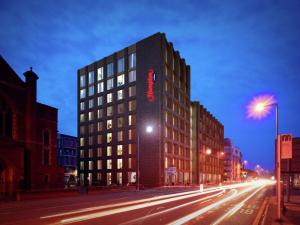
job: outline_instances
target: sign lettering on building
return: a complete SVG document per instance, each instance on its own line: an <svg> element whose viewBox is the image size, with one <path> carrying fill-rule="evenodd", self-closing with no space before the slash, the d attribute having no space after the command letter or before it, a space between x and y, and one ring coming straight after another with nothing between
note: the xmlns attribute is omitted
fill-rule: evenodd
<svg viewBox="0 0 300 225"><path fill-rule="evenodd" d="M280 135L281 139L281 158L284 159L291 159L292 157L292 135L290 134L282 134L284 135Z"/></svg>
<svg viewBox="0 0 300 225"><path fill-rule="evenodd" d="M148 84L147 94L147 98L149 102L154 102L155 98L154 93L154 89L153 91L154 86L155 74L153 69L149 69L148 72L147 84Z"/></svg>

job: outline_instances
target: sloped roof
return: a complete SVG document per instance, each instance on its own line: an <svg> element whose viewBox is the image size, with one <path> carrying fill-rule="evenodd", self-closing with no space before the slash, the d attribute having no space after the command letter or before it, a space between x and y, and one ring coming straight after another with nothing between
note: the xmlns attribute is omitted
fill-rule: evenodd
<svg viewBox="0 0 300 225"><path fill-rule="evenodd" d="M15 85L24 86L25 83L23 82L17 74L5 60L0 54L0 81L3 81L9 83L13 83Z"/></svg>

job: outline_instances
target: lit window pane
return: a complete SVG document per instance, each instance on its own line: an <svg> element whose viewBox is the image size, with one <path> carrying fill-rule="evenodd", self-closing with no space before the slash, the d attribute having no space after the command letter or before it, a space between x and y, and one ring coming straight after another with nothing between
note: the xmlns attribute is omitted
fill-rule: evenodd
<svg viewBox="0 0 300 225"><path fill-rule="evenodd" d="M109 103L113 101L113 95L114 94L110 93L108 94L107 95L107 103Z"/></svg>
<svg viewBox="0 0 300 225"><path fill-rule="evenodd" d="M94 116L93 112L89 112L88 115L88 117L89 121L94 119Z"/></svg>
<svg viewBox="0 0 300 225"><path fill-rule="evenodd" d="M107 169L112 169L112 160L110 159L108 160L107 161Z"/></svg>
<svg viewBox="0 0 300 225"><path fill-rule="evenodd" d="M91 99L89 101L89 109L93 108L94 106L94 101L95 100Z"/></svg>
<svg viewBox="0 0 300 225"><path fill-rule="evenodd" d="M107 127L108 131L110 129L112 129L112 120L107 120Z"/></svg>
<svg viewBox="0 0 300 225"><path fill-rule="evenodd" d="M103 97L101 96L100 95L97 99L97 105L99 106L103 105Z"/></svg>
<svg viewBox="0 0 300 225"><path fill-rule="evenodd" d="M120 100L124 98L124 90L119 90L117 93L117 99Z"/></svg>
<svg viewBox="0 0 300 225"><path fill-rule="evenodd" d="M120 74L117 78L117 86L121 86L125 84L125 76L123 73L121 76Z"/></svg>
<svg viewBox="0 0 300 225"><path fill-rule="evenodd" d="M104 77L103 67L99 67L101 68L98 68L97 72L98 71L97 81L98 80L99 81L103 79Z"/></svg>
<svg viewBox="0 0 300 225"><path fill-rule="evenodd" d="M132 70L134 71L130 71L129 74L129 82L133 82L136 81L136 70Z"/></svg>
<svg viewBox="0 0 300 225"><path fill-rule="evenodd" d="M123 153L123 146L121 145L117 145L117 155L122 155Z"/></svg>
<svg viewBox="0 0 300 225"><path fill-rule="evenodd" d="M113 63L109 63L107 66L107 76L109 77L113 76L114 72L113 67Z"/></svg>
<svg viewBox="0 0 300 225"><path fill-rule="evenodd" d="M98 93L102 93L104 90L104 84L105 83L101 82L97 84L97 91Z"/></svg>
<svg viewBox="0 0 300 225"><path fill-rule="evenodd" d="M129 55L129 69L135 68L136 66L136 53L133 53Z"/></svg>
<svg viewBox="0 0 300 225"><path fill-rule="evenodd" d="M117 169L122 169L123 167L123 160L121 159L117 159Z"/></svg>
<svg viewBox="0 0 300 225"><path fill-rule="evenodd" d="M124 58L120 58L119 60L118 58L118 73L124 72Z"/></svg>
<svg viewBox="0 0 300 225"><path fill-rule="evenodd" d="M113 88L114 87L113 82L113 78L112 78L108 80L107 81L107 90L109 90Z"/></svg>
<svg viewBox="0 0 300 225"><path fill-rule="evenodd" d="M88 79L89 84L93 84L94 82L94 71L90 71L89 74L89 81Z"/></svg>
<svg viewBox="0 0 300 225"><path fill-rule="evenodd" d="M89 89L89 96L95 95L94 94L94 86L90 86Z"/></svg>
<svg viewBox="0 0 300 225"><path fill-rule="evenodd" d="M130 86L129 89L129 97L137 96L136 95L136 86Z"/></svg>
<svg viewBox="0 0 300 225"><path fill-rule="evenodd" d="M112 133L107 133L107 143L111 143L112 141Z"/></svg>
<svg viewBox="0 0 300 225"><path fill-rule="evenodd" d="M84 102L80 102L80 109L81 111L85 110L85 103Z"/></svg>
<svg viewBox="0 0 300 225"><path fill-rule="evenodd" d="M107 116L113 116L113 107L111 106L109 107L107 107Z"/></svg>
<svg viewBox="0 0 300 225"><path fill-rule="evenodd" d="M83 89L81 90L80 91L80 99L87 97L86 96L86 91L87 90Z"/></svg>
<svg viewBox="0 0 300 225"><path fill-rule="evenodd" d="M81 75L80 78L80 87L85 87L86 80L86 76L85 75Z"/></svg>

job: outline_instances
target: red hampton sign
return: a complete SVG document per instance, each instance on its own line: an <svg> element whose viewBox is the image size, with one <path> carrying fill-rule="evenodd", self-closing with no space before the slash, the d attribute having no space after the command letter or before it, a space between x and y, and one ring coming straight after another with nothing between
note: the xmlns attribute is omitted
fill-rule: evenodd
<svg viewBox="0 0 300 225"><path fill-rule="evenodd" d="M154 71L153 69L149 69L148 72L148 77L147 81L148 85L147 94L147 98L149 102L153 102L155 100L154 91L153 89L155 76Z"/></svg>

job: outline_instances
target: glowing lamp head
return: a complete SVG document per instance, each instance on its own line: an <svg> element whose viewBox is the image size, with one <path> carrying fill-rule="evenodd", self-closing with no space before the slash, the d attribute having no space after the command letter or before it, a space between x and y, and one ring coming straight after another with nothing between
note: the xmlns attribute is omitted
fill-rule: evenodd
<svg viewBox="0 0 300 225"><path fill-rule="evenodd" d="M209 155L213 152L212 151L211 149L207 149L206 152L207 155Z"/></svg>
<svg viewBox="0 0 300 225"><path fill-rule="evenodd" d="M253 97L255 98L251 101L247 107L247 116L248 118L259 119L266 117L270 113L272 105L274 105L276 101L275 100L274 96L270 95L260 95L262 96Z"/></svg>
<svg viewBox="0 0 300 225"><path fill-rule="evenodd" d="M246 160L244 160L244 164L247 164L249 162Z"/></svg>
<svg viewBox="0 0 300 225"><path fill-rule="evenodd" d="M147 126L146 129L147 134L148 133L152 133L153 131L153 127L151 126Z"/></svg>

